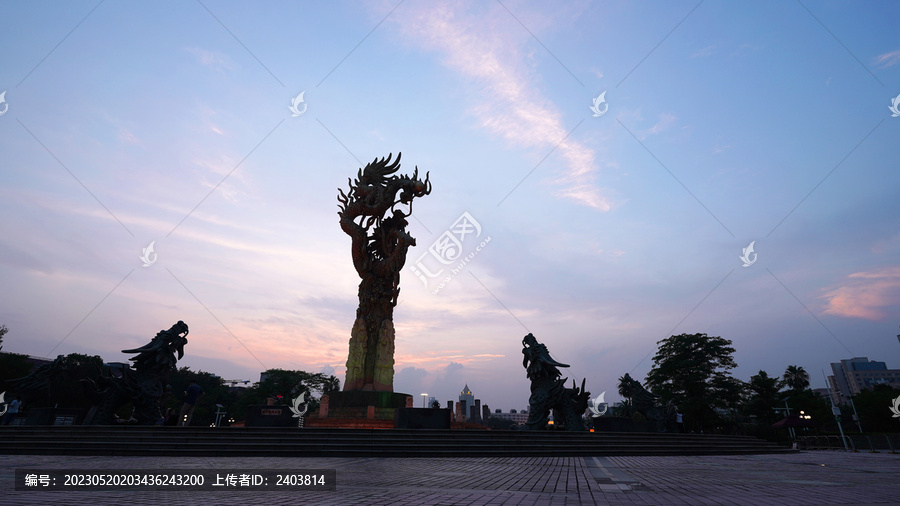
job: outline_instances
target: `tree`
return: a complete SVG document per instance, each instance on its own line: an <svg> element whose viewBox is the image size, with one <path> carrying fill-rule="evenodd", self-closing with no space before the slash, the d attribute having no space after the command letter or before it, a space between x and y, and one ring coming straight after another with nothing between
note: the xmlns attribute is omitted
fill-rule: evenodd
<svg viewBox="0 0 900 506"><path fill-rule="evenodd" d="M92 356L74 353L65 356L66 367L56 377L51 378L50 395L50 406L73 408L88 410L93 404L92 396L86 395L86 386L81 380L90 380L96 382L103 373L104 361L100 356Z"/></svg>
<svg viewBox="0 0 900 506"><path fill-rule="evenodd" d="M318 411L320 395L340 389L340 380L334 376L295 370L269 369L262 374L263 380L248 388L238 404L240 410L236 414L235 418L241 419L245 416L247 406L255 404L265 404L269 398L276 398L279 404L288 404L299 395L304 392L308 392L312 395L307 397L308 404L307 417ZM313 395L318 392L319 396Z"/></svg>
<svg viewBox="0 0 900 506"><path fill-rule="evenodd" d="M712 427L717 418L714 408L727 408L733 406L735 382L728 372L737 366L732 356L735 351L730 340L702 333L677 335L658 342L659 348L653 359L654 364L646 379L647 387L661 397L661 403L673 402L683 414L686 428L699 432L706 427Z"/></svg>
<svg viewBox="0 0 900 506"><path fill-rule="evenodd" d="M893 406L893 402L900 394L900 390L885 384L877 384L871 389L865 389L854 397L854 403L864 430L870 432L896 432L900 426L900 420L894 417L890 408Z"/></svg>
<svg viewBox="0 0 900 506"><path fill-rule="evenodd" d="M769 377L765 371L761 370L756 375L752 376L747 384L748 395L747 410L748 414L756 416L758 420L763 421L769 424L775 421L775 413L774 409L779 400L779 379L776 377Z"/></svg>
<svg viewBox="0 0 900 506"><path fill-rule="evenodd" d="M0 392L10 392L14 389L12 384L7 381L10 380L21 378L30 374L33 368L33 364L29 360L28 355L3 352L0 352Z"/></svg>
<svg viewBox="0 0 900 506"><path fill-rule="evenodd" d="M821 425L834 425L833 421L834 419L829 401L822 395L809 389L798 391L792 390L787 392L787 395L784 401L790 409L792 414L799 414L802 410L805 415L809 415L813 421ZM838 430L835 425L834 430Z"/></svg>
<svg viewBox="0 0 900 506"><path fill-rule="evenodd" d="M633 402L632 394L642 388L642 385L631 377L628 372L618 379L617 389L620 396L629 401L629 407Z"/></svg>
<svg viewBox="0 0 900 506"><path fill-rule="evenodd" d="M21 378L30 374L33 368L33 363L29 361L29 355L3 352L0 352L0 392L11 392L14 386L8 381L11 380ZM0 325L0 349L2 349L2 340L9 329L4 325ZM7 401L11 398L7 396Z"/></svg>
<svg viewBox="0 0 900 506"><path fill-rule="evenodd" d="M207 426L215 422L215 413L218 409L216 405L221 403L230 417L239 414L243 417L243 413L236 413L234 408L237 404L238 394L232 393L222 378L214 374L202 371L195 372L186 367L182 367L169 373L168 382L171 388L170 393L160 404L163 416L167 408L173 408L177 414L180 410L184 402L184 393L193 378L203 390L203 394L198 400L192 416L191 425L200 426Z"/></svg>
<svg viewBox="0 0 900 506"><path fill-rule="evenodd" d="M633 407L631 401L626 399L619 402L612 406L612 410L613 414L618 417L632 418L634 414Z"/></svg>
<svg viewBox="0 0 900 506"><path fill-rule="evenodd" d="M809 379L809 375L802 366L789 365L786 370L783 376L782 381L783 386L787 387L791 391L802 391L809 387L810 383Z"/></svg>

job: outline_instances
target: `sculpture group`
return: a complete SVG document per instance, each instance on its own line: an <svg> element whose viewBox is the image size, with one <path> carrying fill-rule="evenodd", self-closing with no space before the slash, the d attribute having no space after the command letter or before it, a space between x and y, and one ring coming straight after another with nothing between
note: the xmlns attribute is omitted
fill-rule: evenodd
<svg viewBox="0 0 900 506"><path fill-rule="evenodd" d="M392 156L374 160L358 171L355 181L348 178L349 190L338 189L340 227L350 236L353 265L361 279L358 289L358 307L350 338L343 392L364 392L345 395L357 398L384 396L383 392L393 392L394 340L393 309L397 304L400 291L400 272L405 265L408 249L417 243L407 230L414 200L432 193L428 174L422 181L416 168L411 176L398 174L401 154L392 163ZM115 411L129 401L135 406L133 416L138 424L152 425L161 418L160 399L168 389L167 377L183 356L189 330L184 321L179 321L169 329L161 331L145 346L122 351L137 354L131 359L133 366L115 369L114 375L101 375L99 381L84 380L94 401L94 406L85 418L84 424L113 424ZM522 339L523 366L530 381L529 416L524 426L525 430L545 430L552 412L555 423L570 431L585 431L583 416L588 409L590 393L585 390L585 379L578 388L574 379L569 389L559 368L570 367L553 359L545 346L530 333ZM660 431L664 431L674 415L674 409L658 407L658 398L626 374L623 381L623 394L632 399L633 407L648 420L657 422ZM65 358L61 357L17 382L18 390L25 392L48 388L50 378L66 367ZM295 400L291 410L302 427L306 408L303 394ZM341 397L333 394L333 403Z"/></svg>

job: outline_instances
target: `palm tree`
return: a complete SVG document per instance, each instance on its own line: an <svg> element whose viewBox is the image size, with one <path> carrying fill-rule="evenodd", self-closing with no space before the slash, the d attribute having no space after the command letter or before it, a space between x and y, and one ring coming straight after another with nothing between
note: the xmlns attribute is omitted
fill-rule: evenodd
<svg viewBox="0 0 900 506"><path fill-rule="evenodd" d="M626 374L618 379L618 393L625 398L631 399L636 389L639 390L642 385L636 380L631 377L627 372Z"/></svg>
<svg viewBox="0 0 900 506"><path fill-rule="evenodd" d="M810 385L809 375L802 366L789 365L784 373L782 382L785 387L786 385L790 391L801 391L806 389Z"/></svg>
<svg viewBox="0 0 900 506"><path fill-rule="evenodd" d="M626 399L624 399L613 406L613 414L618 417L631 418L634 414L632 402Z"/></svg>

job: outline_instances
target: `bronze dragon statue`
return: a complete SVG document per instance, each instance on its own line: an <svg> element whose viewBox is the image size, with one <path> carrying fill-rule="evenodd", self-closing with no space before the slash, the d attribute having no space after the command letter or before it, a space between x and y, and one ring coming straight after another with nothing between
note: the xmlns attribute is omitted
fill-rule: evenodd
<svg viewBox="0 0 900 506"><path fill-rule="evenodd" d="M352 255L354 266L361 279L358 292L359 306L351 334L344 390L393 391L393 376L394 330L392 317L399 293L399 273L405 263L408 248L417 242L406 230L414 198L430 194L431 186L428 172L424 181L419 179L417 167L412 176L394 174L400 169L400 152L392 164L391 157L374 160L359 170L355 182L348 178L349 192L339 189L340 228L352 238ZM402 206L409 206L405 212Z"/></svg>
<svg viewBox="0 0 900 506"><path fill-rule="evenodd" d="M131 401L135 407L133 416L139 425L154 425L161 417L159 401L167 388L167 378L170 371L175 370L177 361L183 357L189 331L188 327L183 321L179 321L169 329L161 331L147 344L139 348L123 350L123 353L136 353L137 355L129 359L133 362L132 366L118 369L120 375L102 376L97 384L90 383L93 387L95 404L86 417L83 424L104 425L115 423L115 411L127 402Z"/></svg>

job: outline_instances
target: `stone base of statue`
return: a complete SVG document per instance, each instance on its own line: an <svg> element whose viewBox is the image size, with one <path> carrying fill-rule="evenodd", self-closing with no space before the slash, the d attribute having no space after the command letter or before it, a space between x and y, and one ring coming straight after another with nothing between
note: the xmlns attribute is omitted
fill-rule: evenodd
<svg viewBox="0 0 900 506"><path fill-rule="evenodd" d="M368 391L334 391L322 396L316 426L343 427L356 427L360 424L354 421L367 420L378 421L377 426L393 427L396 410L403 408L413 408L413 397L408 394L390 392Z"/></svg>
<svg viewBox="0 0 900 506"><path fill-rule="evenodd" d="M377 338L377 345L374 349L374 356L368 356L371 352L367 349L367 345L370 341L363 318L357 318L351 331L348 358L346 364L347 371L343 391L368 391L389 392L393 391L394 358L393 360L395 333L393 323L389 320L384 320L381 324Z"/></svg>

